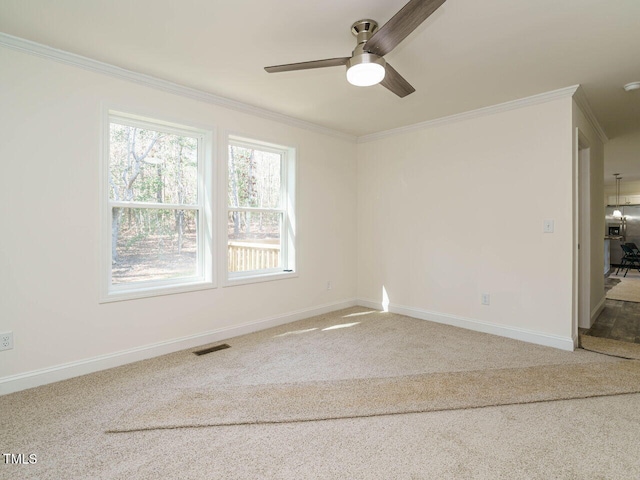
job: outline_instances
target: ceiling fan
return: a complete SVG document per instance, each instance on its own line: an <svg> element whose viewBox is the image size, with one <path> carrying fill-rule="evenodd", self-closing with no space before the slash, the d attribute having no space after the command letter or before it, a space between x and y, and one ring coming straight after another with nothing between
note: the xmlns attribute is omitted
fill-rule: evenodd
<svg viewBox="0 0 640 480"><path fill-rule="evenodd" d="M347 69L347 80L352 84L358 86L367 86L374 85L379 83L400 97L404 97L416 91L383 57L392 50L405 38L442 5L447 0L411 0L378 30L378 23L371 19L359 20L352 25L351 30L353 34L357 39L357 47L352 51L352 56L265 67L268 73L282 72L345 65Z"/></svg>

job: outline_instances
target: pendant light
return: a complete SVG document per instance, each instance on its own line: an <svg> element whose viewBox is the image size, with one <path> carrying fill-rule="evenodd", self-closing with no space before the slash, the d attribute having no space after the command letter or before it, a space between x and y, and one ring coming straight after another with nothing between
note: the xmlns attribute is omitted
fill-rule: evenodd
<svg viewBox="0 0 640 480"><path fill-rule="evenodd" d="M619 202L620 196L620 187L621 177L619 173L615 173L614 176L615 176L616 184L616 207L613 213L613 217L618 219L622 219L623 215L620 209L620 200Z"/></svg>

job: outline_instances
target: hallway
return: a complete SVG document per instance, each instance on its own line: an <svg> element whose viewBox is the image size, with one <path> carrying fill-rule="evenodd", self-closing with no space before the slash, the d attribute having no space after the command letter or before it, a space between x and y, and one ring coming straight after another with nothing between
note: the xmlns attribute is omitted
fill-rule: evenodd
<svg viewBox="0 0 640 480"><path fill-rule="evenodd" d="M586 333L587 335L640 344L640 303L627 301L615 300L607 298L605 302L605 307L592 326ZM605 279L605 291L607 292L621 281L620 279L610 276Z"/></svg>
<svg viewBox="0 0 640 480"><path fill-rule="evenodd" d="M587 335L640 344L640 303L615 300L607 299L603 310L592 326L586 333Z"/></svg>

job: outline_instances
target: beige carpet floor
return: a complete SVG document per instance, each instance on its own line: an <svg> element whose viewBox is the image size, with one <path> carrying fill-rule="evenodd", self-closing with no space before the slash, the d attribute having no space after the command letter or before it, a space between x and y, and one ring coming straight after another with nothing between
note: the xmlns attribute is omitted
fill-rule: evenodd
<svg viewBox="0 0 640 480"><path fill-rule="evenodd" d="M154 395L131 409L107 431L111 433L173 428L298 422L412 413L551 401L640 392L640 361L620 361L613 363L598 362L568 365L550 365L516 368L455 372L380 378L223 387L205 389L193 388L173 393L161 399Z"/></svg>
<svg viewBox="0 0 640 480"><path fill-rule="evenodd" d="M619 275L612 275L612 278L617 278L621 280L618 284L611 288L606 294L606 298L613 300L619 300L640 303L640 272L630 270L625 278L622 271Z"/></svg>
<svg viewBox="0 0 640 480"><path fill-rule="evenodd" d="M0 478L23 479L118 479L303 478L530 479L617 479L640 478L640 393L479 408L279 424L257 424L151 430L122 433L104 433L152 398L169 401L190 390L277 388L308 382L373 382L415 375L460 375L474 371L537 368L585 370L574 382L588 384L606 375L607 370L634 363L583 350L567 352L357 307L226 341L232 348L200 357L185 351L0 397L0 444L2 451L38 455L36 465L0 465Z"/></svg>

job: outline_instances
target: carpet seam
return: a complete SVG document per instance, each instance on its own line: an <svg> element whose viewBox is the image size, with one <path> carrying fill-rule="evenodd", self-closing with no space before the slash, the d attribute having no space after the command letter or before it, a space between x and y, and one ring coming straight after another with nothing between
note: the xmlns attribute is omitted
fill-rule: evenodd
<svg viewBox="0 0 640 480"><path fill-rule="evenodd" d="M503 406L508 406L547 403L574 400L581 400L593 398L598 398L640 394L640 388L639 390L628 392L621 392L606 394L599 394L540 400L535 400L519 402L499 403L476 406L455 407L431 409L418 409L409 411L383 413L329 417L325 418L282 420L247 422L218 423L194 425L161 426L126 430L105 430L106 434L134 433L161 430L171 430L197 428L206 428L260 425L272 425L304 423L364 418L371 418L412 414L432 413L436 412L474 410L485 408L493 408Z"/></svg>

